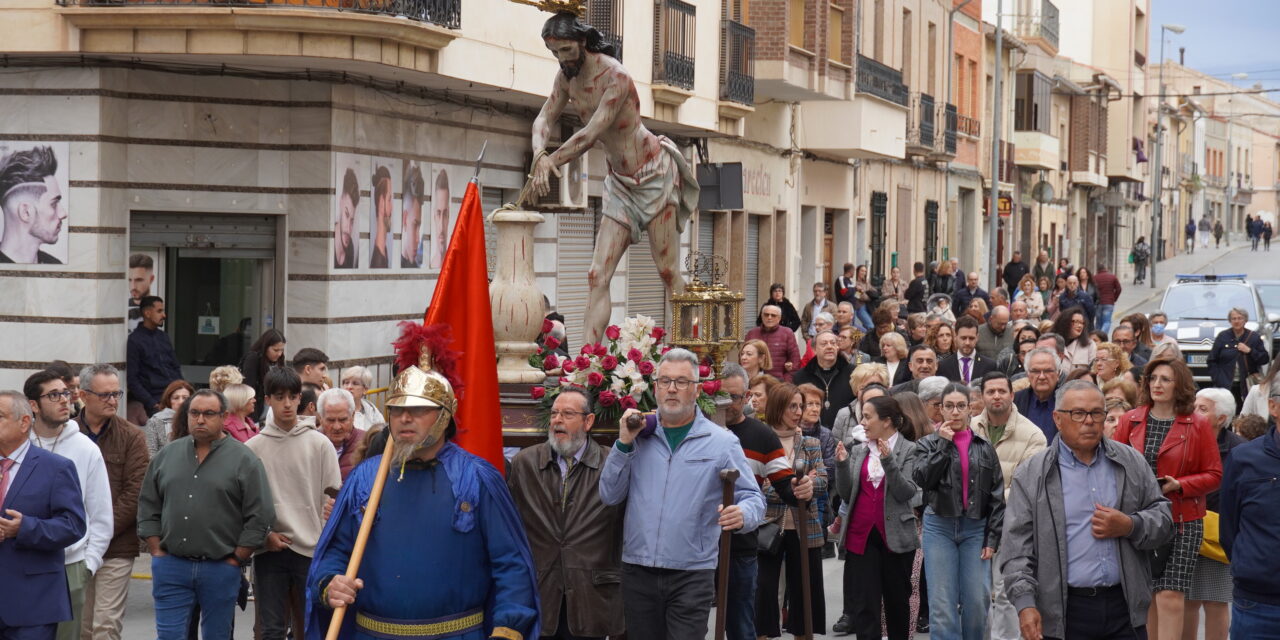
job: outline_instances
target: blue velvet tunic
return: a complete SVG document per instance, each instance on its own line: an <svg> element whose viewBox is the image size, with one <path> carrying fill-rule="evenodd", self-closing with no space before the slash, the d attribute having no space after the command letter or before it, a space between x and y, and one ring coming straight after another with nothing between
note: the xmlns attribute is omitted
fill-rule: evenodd
<svg viewBox="0 0 1280 640"><path fill-rule="evenodd" d="M342 638L374 638L353 624L356 611L399 621L424 621L484 609L484 628L447 637L469 640L488 638L494 627L507 627L531 639L538 637L536 576L527 540L503 479L490 464L448 442L438 456L439 463L424 469L391 469L358 576L365 582L344 619ZM345 572L381 457L376 455L353 470L338 497L316 551L308 579L307 640L322 640L332 614L321 598L322 587L331 576Z"/></svg>

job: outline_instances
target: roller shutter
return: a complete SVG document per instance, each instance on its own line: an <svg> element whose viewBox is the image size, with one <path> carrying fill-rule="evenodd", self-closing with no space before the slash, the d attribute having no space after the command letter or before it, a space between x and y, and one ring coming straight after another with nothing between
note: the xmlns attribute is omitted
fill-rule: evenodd
<svg viewBox="0 0 1280 640"><path fill-rule="evenodd" d="M556 310L565 317L566 335L579 339L582 335L588 295L587 275L590 268L595 240L594 217L591 211L584 212L562 213L555 215L559 225L558 252L558 263L556 283Z"/></svg>
<svg viewBox="0 0 1280 640"><path fill-rule="evenodd" d="M744 327L754 326L759 306L759 216L747 214L746 259L744 285L745 300L742 315Z"/></svg>
<svg viewBox="0 0 1280 640"><path fill-rule="evenodd" d="M666 310L667 300L667 291L651 255L648 233L643 231L640 241L629 248L627 258L627 291L626 316L645 315L653 319L658 326L666 327L668 323Z"/></svg>

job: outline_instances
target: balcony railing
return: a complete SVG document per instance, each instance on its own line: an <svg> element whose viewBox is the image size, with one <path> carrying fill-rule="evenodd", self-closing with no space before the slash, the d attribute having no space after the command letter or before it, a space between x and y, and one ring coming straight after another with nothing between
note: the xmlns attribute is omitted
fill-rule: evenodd
<svg viewBox="0 0 1280 640"><path fill-rule="evenodd" d="M754 104L754 68L755 30L734 20L722 20L721 35L721 58L720 99L748 105Z"/></svg>
<svg viewBox="0 0 1280 640"><path fill-rule="evenodd" d="M1043 38L1048 42L1056 49L1059 45L1059 25L1060 19L1058 7L1050 0L1042 0L1041 5L1041 12L1039 18L1038 35Z"/></svg>
<svg viewBox="0 0 1280 640"><path fill-rule="evenodd" d="M622 34L623 28L622 21L623 13L622 0L589 0L587 7L587 22L601 33L606 41L614 45L617 59L622 60L623 43Z"/></svg>
<svg viewBox="0 0 1280 640"><path fill-rule="evenodd" d="M1012 143L1001 141L1000 161L999 166L999 178L1001 182L1011 183L1015 182L1016 178L1017 170L1015 162L1015 147Z"/></svg>
<svg viewBox="0 0 1280 640"><path fill-rule="evenodd" d="M65 6L100 6L104 7L145 6L179 7L186 6L228 8L226 7L323 9L337 11L402 17L453 29L461 28L462 0L57 0L58 4Z"/></svg>
<svg viewBox="0 0 1280 640"><path fill-rule="evenodd" d="M865 93L905 107L908 107L908 89L902 80L902 73L866 56L859 55L857 59L856 82L856 92Z"/></svg>
<svg viewBox="0 0 1280 640"><path fill-rule="evenodd" d="M958 133L978 139L981 135L981 120L969 116L957 115L957 129Z"/></svg>
<svg viewBox="0 0 1280 640"><path fill-rule="evenodd" d="M943 149L946 154L955 156L957 149L957 133L958 111L956 106L948 103L944 105L942 112L944 124L944 144Z"/></svg>
<svg viewBox="0 0 1280 640"><path fill-rule="evenodd" d="M936 110L936 104L932 96L919 92L912 92L909 96L909 107L907 123L907 145L923 151L933 149L935 136Z"/></svg>
<svg viewBox="0 0 1280 640"><path fill-rule="evenodd" d="M680 0L658 0L655 4L655 24L654 83L667 85L691 91L694 86L694 69L696 6Z"/></svg>

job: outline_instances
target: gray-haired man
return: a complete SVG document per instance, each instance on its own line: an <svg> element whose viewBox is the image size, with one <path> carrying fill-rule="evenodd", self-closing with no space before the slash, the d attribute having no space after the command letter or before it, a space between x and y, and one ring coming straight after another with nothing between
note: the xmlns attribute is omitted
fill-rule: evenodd
<svg viewBox="0 0 1280 640"><path fill-rule="evenodd" d="M619 439L610 451L600 478L600 497L608 506L626 502L623 553L623 598L628 635L649 640L705 637L711 601L720 531L753 531L764 518L765 501L737 438L702 415L695 402L699 389L699 361L693 353L677 348L666 352L658 366L654 389L658 402L657 421L641 429L631 429L628 419L639 412L627 410L619 426ZM739 476L734 485L735 505L722 505L721 469L737 469Z"/></svg>

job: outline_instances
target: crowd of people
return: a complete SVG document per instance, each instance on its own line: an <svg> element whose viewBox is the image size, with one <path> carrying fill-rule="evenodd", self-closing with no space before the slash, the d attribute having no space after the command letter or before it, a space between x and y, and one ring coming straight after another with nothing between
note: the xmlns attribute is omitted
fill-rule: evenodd
<svg viewBox="0 0 1280 640"><path fill-rule="evenodd" d="M335 386L323 351L305 347L286 360L284 335L268 329L238 366L217 367L206 380L184 380L166 368L162 301L142 299L137 349L148 363L124 374L105 363L74 370L57 361L0 399L0 636L20 638L119 638L135 557L150 553L156 634L161 640L232 637L236 607L253 601L256 638L319 638L338 610L354 609L341 623L344 638L705 638L714 606L730 640L825 634L905 640L922 631L942 639L1193 638L1204 620L1205 638L1276 638L1280 495L1270 487L1280 470L1280 378L1244 309L1233 310L1208 359L1213 385L1199 391L1161 312L1111 318L1122 287L1113 273L1014 255L993 292L949 261L869 286L865 268L854 268L796 308L777 284L719 382L728 399L719 425L697 407L706 364L686 349L667 349L653 373L654 415L626 410L611 444L594 440L598 400L582 388L564 387L551 405L546 441L513 454L503 479L492 466L454 446L456 400L448 350L403 338L385 414L365 398L374 380L364 367L345 368ZM823 581L825 561L843 563L839 583ZM826 594L837 589L839 610L828 610ZM365 558L358 574L347 571L353 556Z"/></svg>

